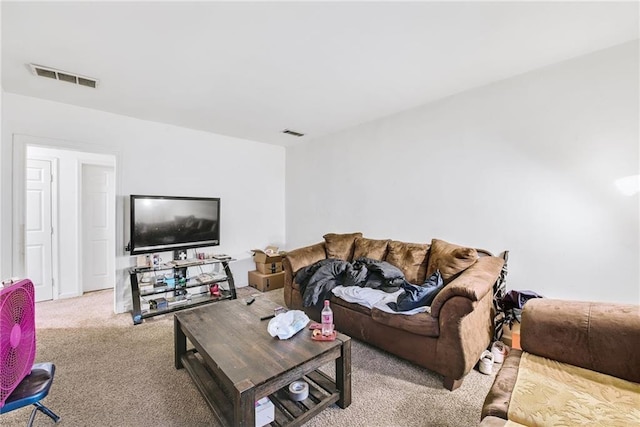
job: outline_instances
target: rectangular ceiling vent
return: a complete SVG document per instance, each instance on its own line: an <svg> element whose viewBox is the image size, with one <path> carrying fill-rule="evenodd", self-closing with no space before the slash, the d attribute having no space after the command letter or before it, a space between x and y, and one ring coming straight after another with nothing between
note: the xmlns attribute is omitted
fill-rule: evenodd
<svg viewBox="0 0 640 427"><path fill-rule="evenodd" d="M298 137L300 137L304 136L304 134L299 132L287 129L286 129L282 131L282 133Z"/></svg>
<svg viewBox="0 0 640 427"><path fill-rule="evenodd" d="M31 70L34 75L44 77L50 78L92 88L97 88L98 84L98 80L93 78L52 68L34 64L29 64Z"/></svg>

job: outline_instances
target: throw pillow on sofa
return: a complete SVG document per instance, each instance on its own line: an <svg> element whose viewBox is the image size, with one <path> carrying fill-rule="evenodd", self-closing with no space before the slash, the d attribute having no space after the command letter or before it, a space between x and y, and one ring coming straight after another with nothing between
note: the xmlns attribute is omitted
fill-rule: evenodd
<svg viewBox="0 0 640 427"><path fill-rule="evenodd" d="M323 236L325 243L325 247L327 258L334 258L346 261L352 261L355 247L355 239L362 236L361 232L356 233L342 234L330 233Z"/></svg>
<svg viewBox="0 0 640 427"><path fill-rule="evenodd" d="M401 269L405 275L405 279L410 283L420 285L425 282L427 266L427 255L429 248L429 244L408 243L397 241L390 241L388 247L388 253L385 260L386 261Z"/></svg>
<svg viewBox="0 0 640 427"><path fill-rule="evenodd" d="M437 270L439 270L445 283L454 276L474 264L478 258L478 253L474 248L464 247L446 242L438 239L433 239L431 245L427 270L427 275L430 276Z"/></svg>
<svg viewBox="0 0 640 427"><path fill-rule="evenodd" d="M388 244L391 240L376 240L359 237L355 239L355 248L353 258L355 260L362 257L380 261L384 260L387 252Z"/></svg>

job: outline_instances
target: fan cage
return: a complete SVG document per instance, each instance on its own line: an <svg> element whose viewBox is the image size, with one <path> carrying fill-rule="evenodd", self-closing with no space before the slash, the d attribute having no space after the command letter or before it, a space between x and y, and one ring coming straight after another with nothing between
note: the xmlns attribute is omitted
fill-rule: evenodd
<svg viewBox="0 0 640 427"><path fill-rule="evenodd" d="M0 289L0 407L3 407L7 398L18 385L26 375L30 373L35 357L35 296L33 284L30 280L26 279Z"/></svg>

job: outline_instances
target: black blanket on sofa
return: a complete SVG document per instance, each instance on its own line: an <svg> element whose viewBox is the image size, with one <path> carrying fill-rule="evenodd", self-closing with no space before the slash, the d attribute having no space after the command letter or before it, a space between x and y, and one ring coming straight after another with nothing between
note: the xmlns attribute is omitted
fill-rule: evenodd
<svg viewBox="0 0 640 427"><path fill-rule="evenodd" d="M380 261L362 257L351 263L340 259L325 259L301 269L296 273L295 280L300 286L303 297L303 305L306 307L318 305L328 297L331 290L337 286L353 286L366 287L382 290L386 292L395 292L401 288L405 291L398 299L397 303L389 303L389 307L395 311L407 311L419 306L429 305L435 296L443 288L442 279L438 271L421 286L414 285L406 281L404 275L400 269L385 261Z"/></svg>
<svg viewBox="0 0 640 427"><path fill-rule="evenodd" d="M303 305L307 307L321 303L327 296L332 289L339 285L348 286L368 287L394 293L400 288L401 282L405 281L402 271L388 262L375 260L367 258L359 258L351 263L343 260L330 258L322 260L301 269L296 273L295 280L300 286L303 297Z"/></svg>

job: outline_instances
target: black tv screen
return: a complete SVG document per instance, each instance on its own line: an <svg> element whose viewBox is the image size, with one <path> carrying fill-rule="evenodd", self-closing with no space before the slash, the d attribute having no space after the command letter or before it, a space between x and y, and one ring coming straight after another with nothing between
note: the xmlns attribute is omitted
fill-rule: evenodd
<svg viewBox="0 0 640 427"><path fill-rule="evenodd" d="M146 253L219 245L220 233L219 221L220 217L220 198L182 197L131 195L130 200L131 227L130 248L132 255Z"/></svg>

